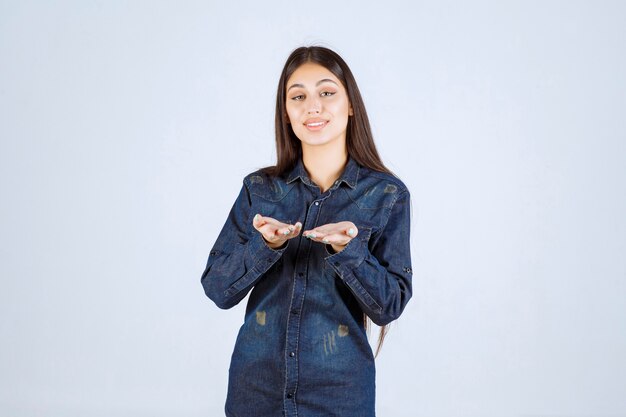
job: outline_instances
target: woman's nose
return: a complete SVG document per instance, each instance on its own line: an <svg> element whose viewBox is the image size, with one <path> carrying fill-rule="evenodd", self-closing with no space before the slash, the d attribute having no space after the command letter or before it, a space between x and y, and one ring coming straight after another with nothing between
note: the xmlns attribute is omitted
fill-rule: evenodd
<svg viewBox="0 0 626 417"><path fill-rule="evenodd" d="M318 113L320 112L320 108L321 106L319 100L311 100L311 101L309 104L308 114L314 113Z"/></svg>

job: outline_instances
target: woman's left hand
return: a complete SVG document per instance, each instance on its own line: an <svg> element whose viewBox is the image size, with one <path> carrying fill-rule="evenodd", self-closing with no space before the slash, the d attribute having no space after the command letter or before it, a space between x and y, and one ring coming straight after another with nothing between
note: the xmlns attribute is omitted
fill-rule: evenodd
<svg viewBox="0 0 626 417"><path fill-rule="evenodd" d="M335 252L340 252L349 242L351 240L358 235L358 230L354 223L346 221L335 223L329 223L315 228L311 230L307 230L303 232L303 236L317 242L331 245Z"/></svg>

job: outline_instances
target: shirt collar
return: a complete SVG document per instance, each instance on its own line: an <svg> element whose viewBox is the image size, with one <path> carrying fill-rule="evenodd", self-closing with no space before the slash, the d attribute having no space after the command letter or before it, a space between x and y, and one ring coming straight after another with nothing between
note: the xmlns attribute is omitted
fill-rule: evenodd
<svg viewBox="0 0 626 417"><path fill-rule="evenodd" d="M348 160L343 172L337 180L336 183L344 182L354 189L356 187L359 173L359 164L348 154ZM287 177L286 183L290 183L298 178L305 183L311 185L313 184L306 171L301 157L299 157L294 168L292 170Z"/></svg>

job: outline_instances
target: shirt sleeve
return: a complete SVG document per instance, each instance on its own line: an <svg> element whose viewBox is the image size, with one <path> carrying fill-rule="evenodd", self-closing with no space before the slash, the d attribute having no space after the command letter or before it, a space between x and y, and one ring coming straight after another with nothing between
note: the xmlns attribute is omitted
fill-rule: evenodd
<svg viewBox="0 0 626 417"><path fill-rule="evenodd" d="M343 250L325 258L326 262L335 270L354 295L365 313L378 325L382 326L398 318L412 295L412 277L410 243L410 193L406 189L398 196L392 207L386 224L374 237L370 235L370 230L359 231L357 237L351 240Z"/></svg>
<svg viewBox="0 0 626 417"><path fill-rule="evenodd" d="M236 199L209 255L206 267L201 277L201 282L207 295L219 308L226 309L233 307L241 301L255 284L282 255L289 244L289 239L280 249L272 249L266 243L260 232L252 227L251 198L245 181Z"/></svg>

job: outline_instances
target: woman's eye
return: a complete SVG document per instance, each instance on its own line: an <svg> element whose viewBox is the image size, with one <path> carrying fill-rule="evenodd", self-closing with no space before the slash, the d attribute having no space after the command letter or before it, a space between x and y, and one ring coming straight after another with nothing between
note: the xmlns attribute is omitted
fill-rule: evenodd
<svg viewBox="0 0 626 417"><path fill-rule="evenodd" d="M335 94L335 92L326 91L319 94L324 97L329 97ZM300 101L304 99L304 95L298 95L291 98L291 99L295 101Z"/></svg>

